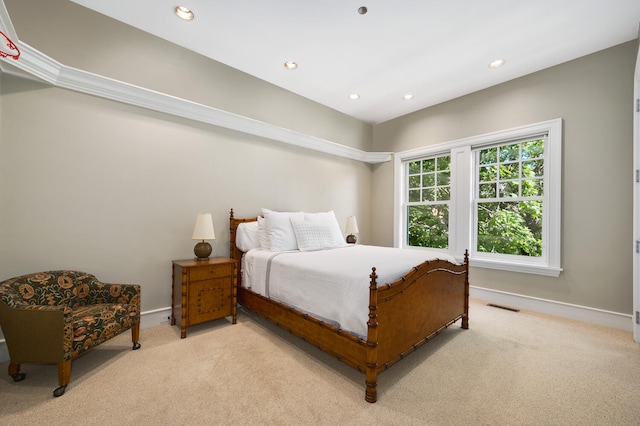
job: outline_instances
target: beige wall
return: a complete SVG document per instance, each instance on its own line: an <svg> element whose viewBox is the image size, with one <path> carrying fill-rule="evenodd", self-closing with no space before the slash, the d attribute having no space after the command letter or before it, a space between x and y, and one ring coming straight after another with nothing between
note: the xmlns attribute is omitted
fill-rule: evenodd
<svg viewBox="0 0 640 426"><path fill-rule="evenodd" d="M2 78L0 147L0 280L25 273L58 268L85 270L108 282L132 282L142 284L144 312L170 306L171 260L193 257L194 242L190 239L196 215L200 211L212 211L217 238L214 243L214 255L228 255L228 212L233 207L239 216L258 214L261 207L323 211L334 209L342 228L348 215L358 214L365 242L369 221L367 212L370 204L370 168L365 164L265 140L243 134L48 86L4 74Z"/></svg>
<svg viewBox="0 0 640 426"><path fill-rule="evenodd" d="M72 268L90 271L105 281L133 282L143 285L143 312L170 306L171 260L192 257L194 243L190 238L198 211L212 211L217 238L213 255L228 255L228 212L233 206L238 216L259 214L261 207L315 211L334 210L342 228L348 215L358 215L363 243L368 239L371 168L364 164L196 122L56 88L5 74L1 79L0 120L0 279L36 271L58 268ZM137 85L364 150L370 151L373 127L267 83L121 24L66 0L10 0L5 2L19 39L65 65Z"/></svg>
<svg viewBox="0 0 640 426"><path fill-rule="evenodd" d="M241 215L254 215L264 206L276 209L335 210L342 226L347 215L357 214L363 243L393 245L393 166L390 162L373 166L313 152L227 130L55 88L3 74L0 85L0 278L51 268L78 268L93 272L106 281L138 282L143 285L143 311L169 306L170 260L192 256L193 242L189 239L197 211L212 211L216 228L215 255L227 255L227 219L230 206ZM65 0L5 0L20 39L65 64L369 151L399 151L560 117L564 119L563 226L562 273L558 279L473 268L472 285L630 314L632 303L631 224L632 206L632 104L635 43L628 43L373 127L337 112L108 19Z"/></svg>
<svg viewBox="0 0 640 426"><path fill-rule="evenodd" d="M633 79L636 54L636 41L624 44L384 123L374 128L374 150L402 151L561 117L564 123L563 166L562 272L559 278L472 268L471 285L629 314L632 310L632 168L633 137L632 133ZM374 168L372 186L373 216L372 243L391 246L393 240L393 164L385 163Z"/></svg>

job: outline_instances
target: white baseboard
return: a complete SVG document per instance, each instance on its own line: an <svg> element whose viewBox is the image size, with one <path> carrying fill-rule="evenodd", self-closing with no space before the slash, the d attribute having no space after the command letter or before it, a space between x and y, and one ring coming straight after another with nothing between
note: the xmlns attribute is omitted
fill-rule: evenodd
<svg viewBox="0 0 640 426"><path fill-rule="evenodd" d="M150 328L169 323L171 315L171 307L165 307L167 308L162 308L151 311L143 312L141 314L141 329L145 329Z"/></svg>
<svg viewBox="0 0 640 426"><path fill-rule="evenodd" d="M492 303L509 307L528 310L541 313L584 322L622 330L632 332L633 328L632 315L608 311L550 300L526 296L483 288L470 286L470 297Z"/></svg>
<svg viewBox="0 0 640 426"><path fill-rule="evenodd" d="M171 307L167 307L141 313L141 329L150 328L169 323L171 314ZM0 362L5 362L9 361L9 355L5 340L0 338Z"/></svg>
<svg viewBox="0 0 640 426"><path fill-rule="evenodd" d="M470 291L470 297L492 303L541 313L627 331L633 332L632 314L624 314L544 299L471 286ZM167 307L141 313L141 329L150 328L170 323L171 308ZM8 352L4 338L0 342L0 362L5 362L9 360Z"/></svg>

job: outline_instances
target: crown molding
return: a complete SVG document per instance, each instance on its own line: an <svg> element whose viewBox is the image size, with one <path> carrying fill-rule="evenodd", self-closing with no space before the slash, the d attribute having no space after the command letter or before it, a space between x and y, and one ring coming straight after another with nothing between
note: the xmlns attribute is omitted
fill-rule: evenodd
<svg viewBox="0 0 640 426"><path fill-rule="evenodd" d="M20 51L19 59L3 58L0 62L0 72L14 74L7 64L54 86L172 115L300 147L370 164L375 164L391 161L391 152L369 152L346 146L338 143L229 112L117 80L67 66L58 62L29 45L18 40L3 1L0 1L0 23Z"/></svg>

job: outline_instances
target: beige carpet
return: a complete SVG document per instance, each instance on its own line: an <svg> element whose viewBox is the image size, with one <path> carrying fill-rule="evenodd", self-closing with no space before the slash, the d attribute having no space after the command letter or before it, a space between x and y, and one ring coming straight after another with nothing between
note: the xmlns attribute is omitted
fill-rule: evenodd
<svg viewBox="0 0 640 426"><path fill-rule="evenodd" d="M456 324L379 376L377 404L364 402L364 375L247 312L241 311L236 326L224 319L190 328L186 339L180 339L178 327L162 326L141 331L142 350L131 352L128 332L73 362L71 381L63 398L52 398L52 392L57 385L56 366L25 365L26 380L15 384L6 373L7 363L0 364L0 425L241 425L245 424L394 425L640 425L640 345L633 343L632 334L527 312L513 313L472 300L469 331Z"/></svg>

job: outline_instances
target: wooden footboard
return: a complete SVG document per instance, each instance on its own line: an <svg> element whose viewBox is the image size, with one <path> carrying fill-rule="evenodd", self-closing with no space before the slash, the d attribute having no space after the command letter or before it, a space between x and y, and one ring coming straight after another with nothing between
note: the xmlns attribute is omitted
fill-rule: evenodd
<svg viewBox="0 0 640 426"><path fill-rule="evenodd" d="M373 404L377 399L377 375L425 343L448 326L462 318L462 328L468 328L468 303L469 293L468 270L468 256L466 252L464 264L458 265L442 260L427 261L415 267L404 276L391 284L378 283L375 268L370 272L369 303L369 314L366 341L360 338L292 308L262 296L242 287L241 268L238 268L238 303L253 311L362 372L366 375L365 399ZM235 219L231 209L230 218L230 256L241 264L242 253L235 245L236 229L240 223L255 221L257 218Z"/></svg>
<svg viewBox="0 0 640 426"><path fill-rule="evenodd" d="M462 319L462 328L468 328L468 256L465 252L465 262L461 266L442 260L427 261L415 267L403 277L393 283L378 285L374 268L371 275L370 298L367 343L367 377L366 400L375 403L377 375L425 343L457 320Z"/></svg>

